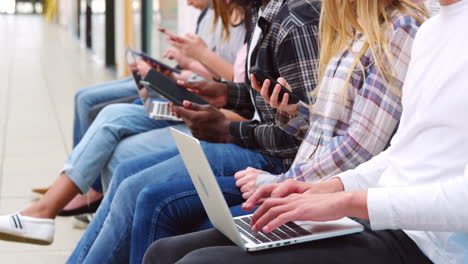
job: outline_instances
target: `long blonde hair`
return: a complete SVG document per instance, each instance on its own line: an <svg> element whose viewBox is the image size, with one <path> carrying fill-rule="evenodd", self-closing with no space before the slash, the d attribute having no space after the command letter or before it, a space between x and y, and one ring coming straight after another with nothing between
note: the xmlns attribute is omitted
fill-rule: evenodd
<svg viewBox="0 0 468 264"><path fill-rule="evenodd" d="M413 4L409 1L403 0L323 0L320 23L320 30L319 34L320 42L319 79L323 80L325 73L326 67L333 57L345 50L351 51L352 40L357 40L356 33L362 33L364 37L364 44L361 50L356 54L356 58L349 70L346 83L349 83L353 73L359 65L363 75L365 70L361 64L361 58L369 49L372 54L377 69L384 79L391 92L395 95L400 96L401 92L395 83L393 77L392 56L390 44L387 33L391 25L391 17L397 10L410 15L416 19L419 23L423 23L425 18L429 16L424 5ZM315 89L315 96L319 89ZM343 93L347 93L345 87Z"/></svg>

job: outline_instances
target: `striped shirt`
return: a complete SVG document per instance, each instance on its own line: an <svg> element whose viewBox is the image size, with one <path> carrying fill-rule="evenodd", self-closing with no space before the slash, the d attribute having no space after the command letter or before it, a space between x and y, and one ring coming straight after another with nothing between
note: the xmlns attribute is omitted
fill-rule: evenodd
<svg viewBox="0 0 468 264"><path fill-rule="evenodd" d="M318 28L320 13L320 0L271 0L263 9L261 16L258 15L259 11L258 5L254 8L252 21L258 21L258 25L262 30L262 34L258 43L253 48L250 66L258 66L274 78L283 77L287 80L295 94L305 102L310 102L310 92L316 88L318 82L316 72L318 56ZM228 83L229 89L229 99L227 107L245 117L251 119L257 109L260 121L255 120L242 122L231 122L230 132L234 139L234 143L242 147L255 150L267 155L282 158L285 171L290 167L301 143L300 139L285 132L275 123L276 111L266 103L258 92L252 89L249 81L245 83ZM253 22L251 33L257 24Z"/></svg>
<svg viewBox="0 0 468 264"><path fill-rule="evenodd" d="M277 122L284 130L293 135L304 138L293 165L287 173L274 177L263 175L259 178L257 185L294 179L299 181L312 182L322 181L344 171L354 168L378 154L384 149L397 126L402 112L401 98L390 91L374 63L370 49L360 59L365 71L364 75L360 68L354 71L349 82L345 82L348 75L348 69L363 46L363 37L358 35L358 40L354 40L351 47L352 51L346 50L334 57L328 66L315 103L312 108L305 103L301 102L295 115L289 116L282 112L277 114ZM394 69L393 76L395 84L401 89L408 67L413 40L420 25L413 17L405 14L397 13L392 17L392 25L389 35ZM346 86L346 94L342 92Z"/></svg>

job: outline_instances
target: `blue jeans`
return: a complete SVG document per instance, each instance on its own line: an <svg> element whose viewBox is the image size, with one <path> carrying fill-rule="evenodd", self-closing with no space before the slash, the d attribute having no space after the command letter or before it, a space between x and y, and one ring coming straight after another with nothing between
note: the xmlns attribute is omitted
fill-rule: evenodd
<svg viewBox="0 0 468 264"><path fill-rule="evenodd" d="M113 81L81 89L75 94L74 103L74 115L73 138L73 147L75 147L81 140L87 130L89 125L88 120L88 115L91 108L96 105L109 101L130 96L137 94L136 90L136 86L132 77L119 80ZM102 192L102 187L99 177L92 185L93 189Z"/></svg>
<svg viewBox="0 0 468 264"><path fill-rule="evenodd" d="M137 95L136 86L134 80L130 78L123 79L105 83L90 87L79 89L75 95L74 101L75 105L74 115L73 144L74 148L78 144L84 135L88 128L88 114L91 108L96 105L105 102L133 95Z"/></svg>
<svg viewBox="0 0 468 264"><path fill-rule="evenodd" d="M68 263L127 263L129 260L133 220L137 199L140 193L145 187L175 180L190 179L182 159L174 145L172 149L121 163L113 175L109 190L105 197L94 218L69 259ZM215 144L202 142L202 146L215 175L223 176L227 175L231 176L236 172L250 166L273 172L282 171L282 164L279 158L270 157L253 150L248 150L232 144Z"/></svg>
<svg viewBox="0 0 468 264"><path fill-rule="evenodd" d="M124 138L139 133L176 124L177 122L155 120L148 118L147 114L142 106L130 104L114 104L106 107L101 111L80 142L71 152L62 171L66 173L79 189L82 193L86 193L101 172L103 182L108 179L115 169L114 167L108 166L108 162L112 155L118 143Z"/></svg>
<svg viewBox="0 0 468 264"><path fill-rule="evenodd" d="M179 180L157 185L153 185L145 188L138 197L136 210L132 226L130 263L142 263L145 252L151 245L155 241L164 238L202 230L208 229L213 227L209 221L200 199L191 180ZM235 183L234 177L218 177L218 182L233 216L238 216L253 213L251 212L244 212L241 208L240 204L244 202L242 195Z"/></svg>

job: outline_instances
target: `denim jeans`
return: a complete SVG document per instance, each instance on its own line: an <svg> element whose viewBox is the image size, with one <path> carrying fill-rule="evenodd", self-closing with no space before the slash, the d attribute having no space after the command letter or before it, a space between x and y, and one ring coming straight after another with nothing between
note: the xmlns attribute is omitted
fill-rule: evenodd
<svg viewBox="0 0 468 264"><path fill-rule="evenodd" d="M205 230L213 227L207 216L200 199L191 180L181 180L147 187L141 192L137 200L137 206L132 226L130 263L142 263L145 252L150 247L153 242L163 238L174 236L197 231ZM233 216L238 216L253 213L242 211L240 203L244 202L242 194L236 185L234 177L218 177L218 181L219 185Z"/></svg>
<svg viewBox="0 0 468 264"><path fill-rule="evenodd" d="M78 145L72 150L62 171L66 173L79 189L82 193L86 193L101 171L105 168L107 168L102 174L103 181L115 168L106 166L118 143L124 138L139 133L176 124L178 122L156 120L150 119L142 106L130 104L114 104L104 108L87 131Z"/></svg>
<svg viewBox="0 0 468 264"><path fill-rule="evenodd" d="M104 102L128 96L137 95L135 82L131 77L123 79L105 83L90 87L79 89L75 95L74 101L75 105L74 115L73 144L74 148L78 144L84 135L88 128L88 114L91 107Z"/></svg>
<svg viewBox="0 0 468 264"><path fill-rule="evenodd" d="M129 260L133 219L137 204L137 199L143 189L148 186L164 183L175 180L190 179L181 157L174 145L172 149L131 160L121 163L113 175L109 189L94 218L69 259L68 263L127 263ZM232 144L215 144L202 142L202 146L215 175L224 176L231 176L236 172L250 166L273 172L282 171L282 164L279 158L270 157L253 150L248 150ZM152 216L152 211L147 213Z"/></svg>

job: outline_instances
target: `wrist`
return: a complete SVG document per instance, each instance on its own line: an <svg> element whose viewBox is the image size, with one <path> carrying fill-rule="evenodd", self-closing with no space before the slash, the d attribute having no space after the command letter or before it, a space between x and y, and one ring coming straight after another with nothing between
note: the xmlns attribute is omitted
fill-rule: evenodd
<svg viewBox="0 0 468 264"><path fill-rule="evenodd" d="M224 135L224 139L222 141L225 143L232 143L234 139L230 132L230 127L231 121L226 119L223 123L223 129L222 134Z"/></svg>
<svg viewBox="0 0 468 264"><path fill-rule="evenodd" d="M340 178L333 178L333 179L326 181L325 184L327 184L327 190L330 192L340 192L344 191L344 186Z"/></svg>
<svg viewBox="0 0 468 264"><path fill-rule="evenodd" d="M354 191L352 192L342 192L343 196L343 209L345 213L345 216L358 218L368 220L369 218L367 203L367 191Z"/></svg>
<svg viewBox="0 0 468 264"><path fill-rule="evenodd" d="M203 47L204 48L199 48L198 50L194 50L190 55L191 58L198 61L203 61L203 58L208 54L209 50L207 48Z"/></svg>

